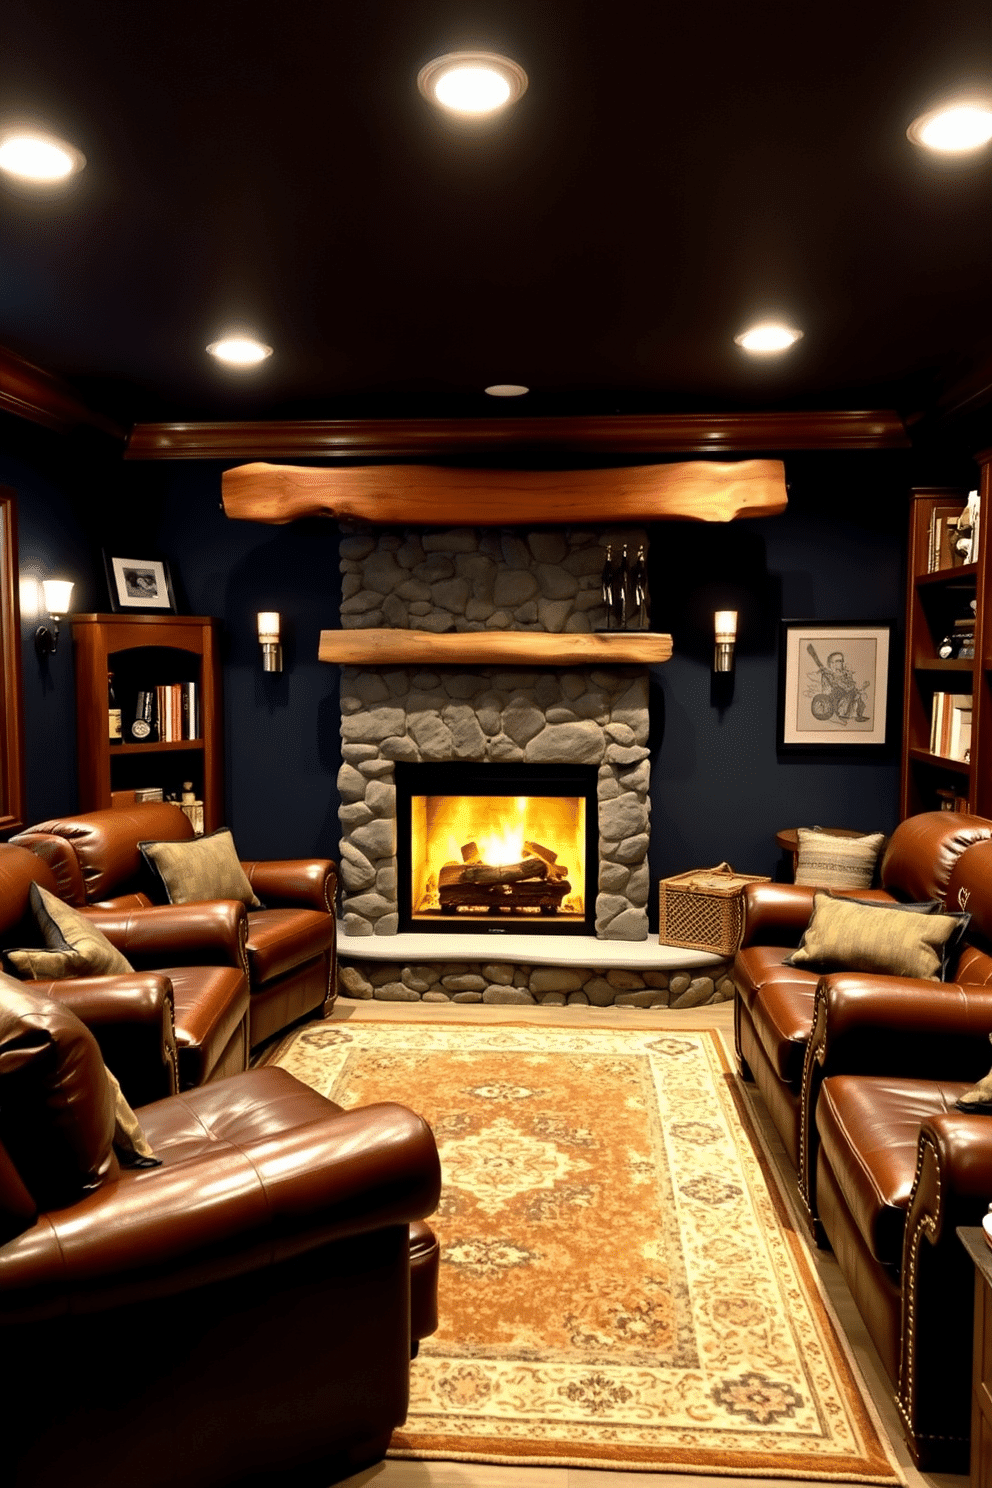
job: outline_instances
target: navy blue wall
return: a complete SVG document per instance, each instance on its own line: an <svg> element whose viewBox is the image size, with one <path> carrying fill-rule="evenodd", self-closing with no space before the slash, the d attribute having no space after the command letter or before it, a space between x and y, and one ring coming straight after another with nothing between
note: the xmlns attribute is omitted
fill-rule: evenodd
<svg viewBox="0 0 992 1488"><path fill-rule="evenodd" d="M652 871L657 876L726 859L743 871L773 872L779 862L773 835L779 826L819 824L890 830L897 820L899 712L892 714L892 747L884 757L781 757L776 748L779 619L896 620L893 668L901 676L905 534L911 473L904 453L789 456L790 507L782 517L720 525L660 523L652 531L653 624L674 634L674 659L652 671ZM3 453L0 476L19 492L22 564L48 571L70 563L89 608L107 607L98 547L125 541L171 560L180 609L219 616L223 623L226 815L244 855L337 854L338 670L316 660L320 629L337 624L340 599L336 526L320 519L279 527L229 521L219 507L221 464L182 461L120 466L101 504L90 479L82 497L65 465L52 460L46 435L32 462ZM26 715L31 748L29 814L35 819L75 805L68 653L59 652L48 683L25 647ZM731 699L712 692L712 612L725 605L741 612ZM262 673L254 613L271 607L285 617L285 670L280 676Z"/></svg>

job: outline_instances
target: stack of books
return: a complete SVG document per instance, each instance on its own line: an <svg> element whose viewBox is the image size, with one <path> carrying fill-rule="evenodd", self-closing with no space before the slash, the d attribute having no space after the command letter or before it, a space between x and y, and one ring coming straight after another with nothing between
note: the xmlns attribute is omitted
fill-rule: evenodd
<svg viewBox="0 0 992 1488"><path fill-rule="evenodd" d="M131 736L138 741L178 742L200 738L199 700L196 681L164 684L137 692L135 718L140 727L131 726Z"/></svg>
<svg viewBox="0 0 992 1488"><path fill-rule="evenodd" d="M979 492L969 492L967 506L938 506L933 509L930 519L928 554L928 572L937 572L977 560L980 504Z"/></svg>
<svg viewBox="0 0 992 1488"><path fill-rule="evenodd" d="M964 761L969 760L971 741L972 709L972 694L959 695L939 692L933 695L931 726L930 752L943 758Z"/></svg>

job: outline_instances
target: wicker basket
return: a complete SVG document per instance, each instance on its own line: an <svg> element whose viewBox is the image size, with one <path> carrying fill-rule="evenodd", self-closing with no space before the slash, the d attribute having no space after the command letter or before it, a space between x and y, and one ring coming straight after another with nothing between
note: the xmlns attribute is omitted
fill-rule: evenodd
<svg viewBox="0 0 992 1488"><path fill-rule="evenodd" d="M722 863L714 868L695 870L662 880L659 884L659 943L671 946L712 953L727 957L734 955L742 937L744 915L743 890L746 884L771 881L767 876L736 874L728 863Z"/></svg>

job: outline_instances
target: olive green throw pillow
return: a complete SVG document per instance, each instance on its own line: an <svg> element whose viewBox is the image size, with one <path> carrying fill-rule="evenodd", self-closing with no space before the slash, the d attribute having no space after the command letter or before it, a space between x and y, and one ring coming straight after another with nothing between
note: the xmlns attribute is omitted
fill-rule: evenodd
<svg viewBox="0 0 992 1488"><path fill-rule="evenodd" d="M34 882L29 889L29 905L44 941L44 948L26 948L6 951L6 960L22 979L59 980L72 976L111 975L133 972L133 967L89 918Z"/></svg>
<svg viewBox="0 0 992 1488"><path fill-rule="evenodd" d="M800 946L788 959L789 964L821 972L845 970L936 980L946 974L945 951L963 936L971 916L928 912L929 908L902 906L870 905L817 892L812 916Z"/></svg>
<svg viewBox="0 0 992 1488"><path fill-rule="evenodd" d="M250 909L262 907L239 861L230 829L221 828L210 835L180 842L164 841L142 841L138 845L148 865L161 882L169 903L176 904L221 900L240 900Z"/></svg>

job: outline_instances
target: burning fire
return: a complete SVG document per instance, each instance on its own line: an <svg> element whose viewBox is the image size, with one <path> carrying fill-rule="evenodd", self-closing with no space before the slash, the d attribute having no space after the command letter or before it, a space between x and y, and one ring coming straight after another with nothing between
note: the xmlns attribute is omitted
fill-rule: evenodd
<svg viewBox="0 0 992 1488"><path fill-rule="evenodd" d="M585 883L585 800L580 797L548 796L414 796L411 802L412 909L415 916L440 909L439 885L442 869L467 871L466 867L501 869L534 861L536 848L540 848L538 868L548 884L567 882L570 891L557 907L557 914L584 915ZM541 913L539 906L512 903L512 894L507 890L504 908L523 915ZM463 908L485 913L487 906L467 905Z"/></svg>

